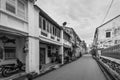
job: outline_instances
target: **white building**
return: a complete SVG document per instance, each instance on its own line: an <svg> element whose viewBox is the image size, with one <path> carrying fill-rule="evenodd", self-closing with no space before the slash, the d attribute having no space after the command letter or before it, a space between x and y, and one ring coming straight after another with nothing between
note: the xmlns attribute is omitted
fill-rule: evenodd
<svg viewBox="0 0 120 80"><path fill-rule="evenodd" d="M16 62L16 58L17 58L21 61L26 64L26 72L30 72L35 71L39 73L39 65L36 63L39 63L39 59L38 61L36 60L40 58L39 57L37 53L39 53L39 47L38 43L39 43L38 37L40 37L35 34L36 33L38 32L34 29L34 20L35 22L34 13L34 9L35 11L33 4L34 6L34 0L0 0L0 46L2 50L0 54L0 65L5 64L17 63Z"/></svg>
<svg viewBox="0 0 120 80"><path fill-rule="evenodd" d="M63 53L63 48L62 50L63 44L62 45L63 41L63 36L62 38L63 34L63 30L62 27L57 24L52 18L41 9L37 6L36 5L34 6L36 10L35 13L35 19L36 19L35 23L36 29L38 32L38 34L37 34L39 37L39 44L38 42L39 46L39 65L42 65L40 66L45 65L51 63L57 63L53 60L53 56L56 55L61 55L62 57Z"/></svg>
<svg viewBox="0 0 120 80"><path fill-rule="evenodd" d="M65 26L66 31L70 34L71 38L70 40L72 44L72 50L74 53L75 57L79 57L83 52L84 47L83 49L82 44L82 42L78 35L76 33L73 28L67 27Z"/></svg>
<svg viewBox="0 0 120 80"><path fill-rule="evenodd" d="M97 33L96 31L94 39L96 41L93 43L96 43L97 47L100 48L105 48L118 44L120 44L120 15L119 15L114 18L108 21L96 29Z"/></svg>
<svg viewBox="0 0 120 80"><path fill-rule="evenodd" d="M60 55L62 59L62 64L64 64L64 48L71 49L72 45L72 44L70 41L70 37L68 33L67 36L69 36L69 37L65 37L64 33L66 33L61 26L60 26L51 18L41 9L38 6L34 5L35 0L0 0L0 50L1 48L0 55L0 65L16 63L16 58L17 58L24 63L25 63L26 67L26 71L27 73L31 72L35 72L40 73L40 69L41 65L45 65L51 63L57 63L53 60L52 56L55 55Z"/></svg>

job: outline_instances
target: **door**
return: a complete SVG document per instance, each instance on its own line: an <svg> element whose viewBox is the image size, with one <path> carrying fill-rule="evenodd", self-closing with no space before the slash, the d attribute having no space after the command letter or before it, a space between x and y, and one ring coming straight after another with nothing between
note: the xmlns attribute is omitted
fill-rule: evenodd
<svg viewBox="0 0 120 80"><path fill-rule="evenodd" d="M44 48L40 48L40 65L45 64L46 54L46 49Z"/></svg>

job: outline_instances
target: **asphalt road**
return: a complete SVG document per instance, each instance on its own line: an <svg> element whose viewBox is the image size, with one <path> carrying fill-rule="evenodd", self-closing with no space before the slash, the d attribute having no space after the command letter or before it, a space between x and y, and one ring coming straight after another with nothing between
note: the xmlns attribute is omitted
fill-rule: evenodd
<svg viewBox="0 0 120 80"><path fill-rule="evenodd" d="M42 76L35 79L33 80L106 80L105 76L104 75L100 69L98 65L94 59L91 59L93 58L89 55L86 55L84 56L78 60L69 64L66 65L58 69L47 74Z"/></svg>

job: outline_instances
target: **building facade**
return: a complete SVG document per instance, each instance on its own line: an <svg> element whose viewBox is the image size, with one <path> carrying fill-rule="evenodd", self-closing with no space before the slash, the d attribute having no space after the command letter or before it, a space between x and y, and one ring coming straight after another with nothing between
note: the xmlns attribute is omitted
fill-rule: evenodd
<svg viewBox="0 0 120 80"><path fill-rule="evenodd" d="M114 45L120 44L120 35L119 37L120 31L120 15L119 15L114 18L105 23L96 29L95 35L94 38L94 45L96 45L98 49L99 48L107 48Z"/></svg>
<svg viewBox="0 0 120 80"><path fill-rule="evenodd" d="M37 20L38 24L36 26L38 27L39 35L39 64L41 68L43 64L44 65L51 63L57 63L56 59L58 56L62 56L61 52L59 51L61 51L62 41L62 36L61 38L62 31L62 27L60 26L49 16L41 9L37 6L34 7L37 9L38 9L37 14L38 14L40 15L36 15L36 18L38 21Z"/></svg>
<svg viewBox="0 0 120 80"><path fill-rule="evenodd" d="M64 57L63 55L64 59L66 58L69 58L71 56L72 48L71 37L69 33L63 28L63 49Z"/></svg>
<svg viewBox="0 0 120 80"><path fill-rule="evenodd" d="M79 57L83 52L83 48L81 39L79 37L76 33L73 28L67 27L65 27L66 31L70 34L71 38L70 40L72 44L72 50L73 54L75 57Z"/></svg>
<svg viewBox="0 0 120 80"><path fill-rule="evenodd" d="M41 9L38 6L34 5L35 1L36 0L0 0L0 65L16 63L16 59L18 59L23 63L25 64L26 69L25 71L26 73L35 72L39 74L43 66L47 64L58 64L56 63L64 64L64 58L66 54L67 53L71 52L73 48L72 44L77 44L79 47L80 43L80 39L77 37L73 38L73 43L71 41L71 35L62 27L58 24L46 13Z"/></svg>
<svg viewBox="0 0 120 80"><path fill-rule="evenodd" d="M1 50L0 57L0 65L7 64L16 63L16 58L17 58L21 61L26 64L26 72L29 72L34 71L38 72L37 68L38 66L34 63L37 63L35 59L36 57L37 59L37 54L35 53L39 52L34 48L34 50L30 48L36 47L32 45L35 43L37 46L35 36L35 34L30 30L34 28L33 17L35 16L31 14L34 14L34 6L33 6L35 1L33 0L0 0L0 34L1 32L0 39L0 45L2 52Z"/></svg>

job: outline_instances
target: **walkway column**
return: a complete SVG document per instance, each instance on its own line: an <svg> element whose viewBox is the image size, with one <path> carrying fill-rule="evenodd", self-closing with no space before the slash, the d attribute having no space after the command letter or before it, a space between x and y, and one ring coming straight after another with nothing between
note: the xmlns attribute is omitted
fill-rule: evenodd
<svg viewBox="0 0 120 80"><path fill-rule="evenodd" d="M35 72L39 73L40 72L39 69L39 11L38 13L36 9L35 11L34 5L33 7L34 3L31 3L29 0L28 2L28 52L26 58L26 71L27 73L31 72Z"/></svg>
<svg viewBox="0 0 120 80"><path fill-rule="evenodd" d="M39 40L37 39L35 39L31 37L29 37L28 40L28 52L26 58L26 71L27 73L31 72L35 72L39 73Z"/></svg>
<svg viewBox="0 0 120 80"><path fill-rule="evenodd" d="M61 57L61 63L64 64L64 53L63 49L64 51L63 46L62 44L60 47L60 51L59 49L62 59Z"/></svg>
<svg viewBox="0 0 120 80"><path fill-rule="evenodd" d="M62 64L64 64L64 50L63 41L64 43L63 38L63 30L61 30L61 42L62 44L60 48L60 53L62 56L62 60L61 58L62 62L61 60Z"/></svg>

